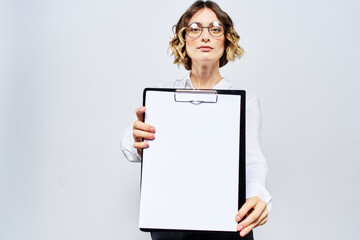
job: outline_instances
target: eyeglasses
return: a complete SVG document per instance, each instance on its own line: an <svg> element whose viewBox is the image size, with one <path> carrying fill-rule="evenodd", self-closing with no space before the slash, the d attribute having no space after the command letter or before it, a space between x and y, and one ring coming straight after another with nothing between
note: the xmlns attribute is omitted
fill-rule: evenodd
<svg viewBox="0 0 360 240"><path fill-rule="evenodd" d="M199 23L198 22L194 22L189 25L186 30L187 35L192 38L196 38L200 36L202 33L204 28L207 28L210 35L215 38L220 37L224 34L224 29L222 25L218 22L214 21L209 24L209 26L203 26Z"/></svg>

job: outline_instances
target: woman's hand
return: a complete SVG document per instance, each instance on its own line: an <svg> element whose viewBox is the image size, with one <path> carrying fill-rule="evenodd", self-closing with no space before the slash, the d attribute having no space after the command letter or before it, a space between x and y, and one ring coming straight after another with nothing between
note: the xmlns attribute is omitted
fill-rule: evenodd
<svg viewBox="0 0 360 240"><path fill-rule="evenodd" d="M142 141L142 137L143 138L147 140L153 140L155 137L155 128L152 126L143 122L143 113L145 112L146 108L143 106L136 109L137 121L135 121L133 125L133 129L134 147L138 149L138 154L140 155L143 148L145 148L149 147L149 142Z"/></svg>
<svg viewBox="0 0 360 240"><path fill-rule="evenodd" d="M237 226L237 230L241 233L239 233L241 237L243 237L247 234L254 228L261 225L265 224L267 222L267 218L269 211L267 210L267 206L265 202L260 199L259 197L255 196L256 197L251 197L247 199L243 206L242 206L238 212L235 217L235 220L240 223ZM245 220L243 218L246 216Z"/></svg>

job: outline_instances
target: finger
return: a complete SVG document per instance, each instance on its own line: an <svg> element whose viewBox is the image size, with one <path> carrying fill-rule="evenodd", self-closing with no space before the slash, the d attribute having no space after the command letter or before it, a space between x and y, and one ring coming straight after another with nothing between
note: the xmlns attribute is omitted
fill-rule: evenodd
<svg viewBox="0 0 360 240"><path fill-rule="evenodd" d="M136 109L136 113L138 121L143 121L143 113L144 113L146 109L143 105L142 107L140 107Z"/></svg>
<svg viewBox="0 0 360 240"><path fill-rule="evenodd" d="M239 232L239 235L242 237L246 236L254 227L254 224L251 224L251 225Z"/></svg>
<svg viewBox="0 0 360 240"><path fill-rule="evenodd" d="M236 215L235 218L236 221L239 222L243 219L246 215L255 205L256 204L252 201L246 201L240 209Z"/></svg>
<svg viewBox="0 0 360 240"><path fill-rule="evenodd" d="M260 223L264 221L262 220L265 220L264 224L267 220L267 218L268 212L264 211L263 212L259 218L248 226L244 228L244 229L240 231L240 236L243 237L248 234L251 230L258 226L260 226Z"/></svg>
<svg viewBox="0 0 360 240"><path fill-rule="evenodd" d="M142 149L150 147L149 146L149 142L134 142L133 146L138 149Z"/></svg>
<svg viewBox="0 0 360 240"><path fill-rule="evenodd" d="M155 133L155 127L149 124L139 121L135 121L133 125L133 129L136 129L145 131Z"/></svg>
<svg viewBox="0 0 360 240"><path fill-rule="evenodd" d="M258 202L251 213L243 220L238 224L245 228L251 224L257 221L261 215L264 211L267 211L266 207L266 203L262 201Z"/></svg>
<svg viewBox="0 0 360 240"><path fill-rule="evenodd" d="M155 134L140 130L134 129L133 132L133 136L135 140L140 139L138 138L143 138L149 140L153 140L155 138ZM140 142L138 141L137 141L135 142Z"/></svg>
<svg viewBox="0 0 360 240"><path fill-rule="evenodd" d="M263 211L261 215L256 222L254 228L263 224L260 224L265 218L266 220L264 223L267 221L267 217L269 212L267 210L267 209Z"/></svg>
<svg viewBox="0 0 360 240"><path fill-rule="evenodd" d="M266 216L264 219L260 221L260 223L256 226L260 226L264 224L268 221L268 219Z"/></svg>

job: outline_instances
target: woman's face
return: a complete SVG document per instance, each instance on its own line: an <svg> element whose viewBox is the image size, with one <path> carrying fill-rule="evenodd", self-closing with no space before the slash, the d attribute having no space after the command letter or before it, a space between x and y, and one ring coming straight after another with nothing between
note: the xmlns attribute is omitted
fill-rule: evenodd
<svg viewBox="0 0 360 240"><path fill-rule="evenodd" d="M220 59L224 52L224 48L225 38L224 34L219 37L214 37L209 34L208 28L204 28L200 36L196 38L191 38L186 33L185 37L186 45L186 50L187 54L191 59L193 63L200 64L215 63ZM203 8L194 14L192 18L190 19L189 24L196 22L201 24L204 27L208 27L210 23L215 22L221 23L220 22L216 15L212 10L207 8Z"/></svg>

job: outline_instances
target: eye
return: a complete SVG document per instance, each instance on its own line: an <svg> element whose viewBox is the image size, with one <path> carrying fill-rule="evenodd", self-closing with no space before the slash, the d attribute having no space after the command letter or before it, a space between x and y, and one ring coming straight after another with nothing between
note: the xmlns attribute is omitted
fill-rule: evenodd
<svg viewBox="0 0 360 240"><path fill-rule="evenodd" d="M222 31L221 28L217 27L214 27L209 30L212 32L217 33Z"/></svg>
<svg viewBox="0 0 360 240"><path fill-rule="evenodd" d="M200 25L196 23L192 23L191 25L190 23L189 30L189 31L193 32L197 32L201 31L201 26L198 26Z"/></svg>
<svg viewBox="0 0 360 240"><path fill-rule="evenodd" d="M200 28L191 28L190 26L189 30L192 32L197 32L201 31Z"/></svg>
<svg viewBox="0 0 360 240"><path fill-rule="evenodd" d="M210 22L209 28L210 32L214 34L221 34L223 31L222 25L218 22L212 22L211 24Z"/></svg>

